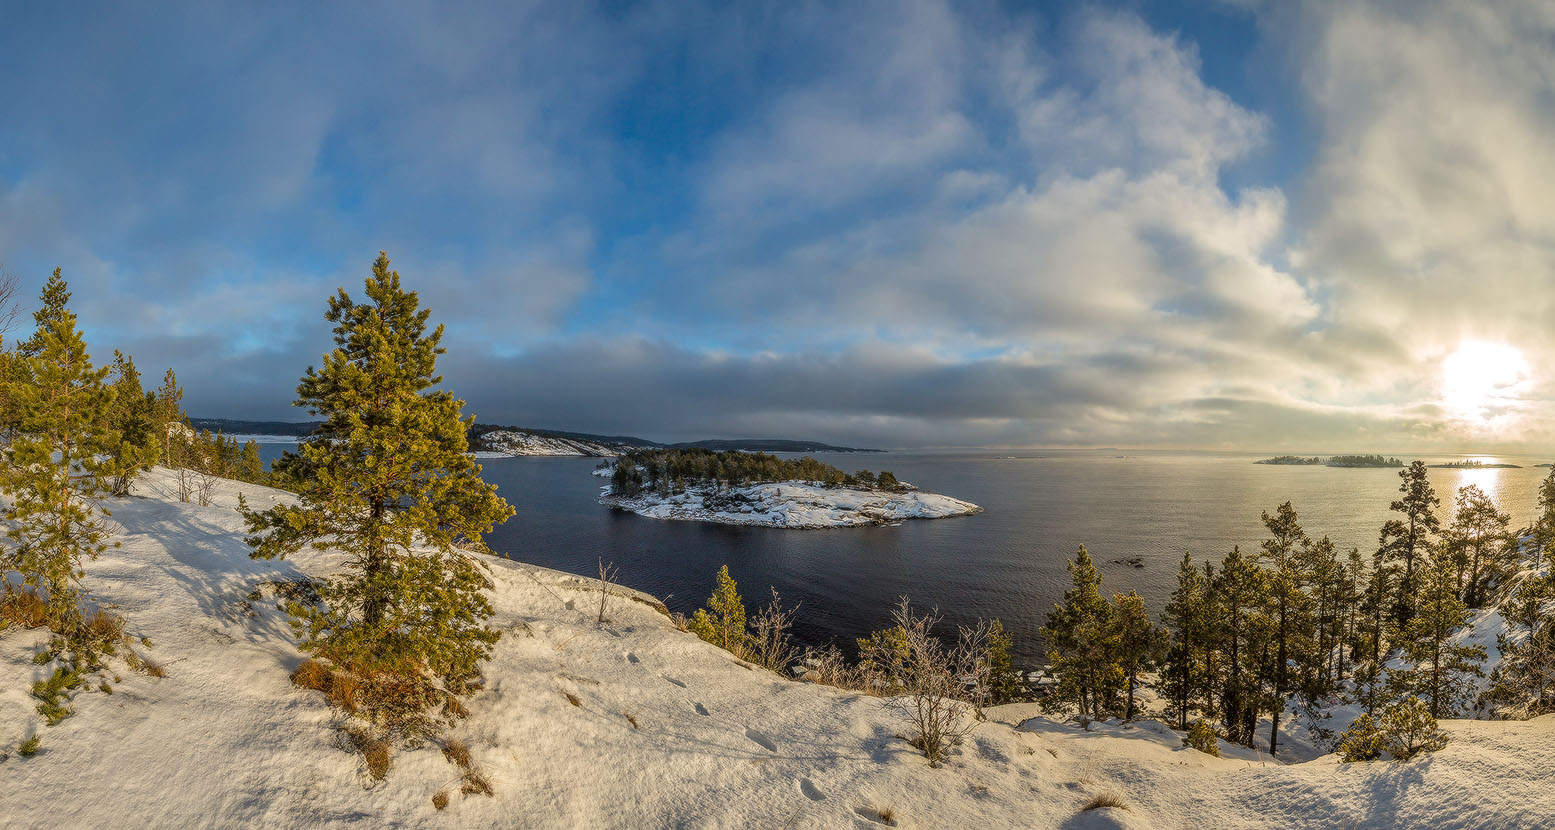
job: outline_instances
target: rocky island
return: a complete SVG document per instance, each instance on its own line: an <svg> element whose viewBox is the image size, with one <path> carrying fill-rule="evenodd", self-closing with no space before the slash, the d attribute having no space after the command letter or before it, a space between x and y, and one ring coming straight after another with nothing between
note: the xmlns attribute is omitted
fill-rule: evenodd
<svg viewBox="0 0 1555 830"><path fill-rule="evenodd" d="M610 478L610 483L601 487L600 503L651 518L790 528L817 528L891 524L907 519L941 518L979 513L983 508L963 500L924 491L896 479L892 473L860 470L850 474L811 458L781 459L769 454L726 451L664 449L634 451L596 469L595 475Z"/></svg>

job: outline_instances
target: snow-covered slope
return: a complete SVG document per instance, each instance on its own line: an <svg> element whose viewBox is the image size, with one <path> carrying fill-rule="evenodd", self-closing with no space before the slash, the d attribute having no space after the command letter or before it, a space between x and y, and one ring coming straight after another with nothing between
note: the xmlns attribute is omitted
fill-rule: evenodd
<svg viewBox="0 0 1555 830"><path fill-rule="evenodd" d="M781 482L726 489L716 494L714 502L706 501L713 489L705 487L688 487L685 492L662 497L648 492L634 499L611 495L608 486L602 487L600 502L652 518L792 528L820 528L886 524L908 519L931 519L980 513L980 506L947 496L913 490L898 492L871 489L833 488L802 482Z"/></svg>
<svg viewBox="0 0 1555 830"><path fill-rule="evenodd" d="M475 438L472 447L479 453L501 457L510 456L570 456L615 457L628 447L519 430L502 429L483 433Z"/></svg>
<svg viewBox="0 0 1555 830"><path fill-rule="evenodd" d="M78 713L54 727L45 727L25 689L44 672L31 659L47 638L38 630L0 634L0 795L0 824L7 828L126 827L300 828L335 827L874 828L887 810L898 827L1161 828L1544 827L1555 812L1555 716L1524 723L1447 722L1451 745L1414 762L1340 765L1331 757L1289 767L1245 756L1219 760L1182 747L1176 734L1158 724L1100 725L1091 732L1041 719L984 723L941 769L933 769L898 735L905 730L879 699L781 679L674 628L655 602L639 594L613 597L607 626L594 625L595 592L587 579L509 561L490 560L496 625L506 632L486 670L486 687L469 701L470 715L449 736L468 740L475 764L494 783L494 797L459 795L457 772L434 745L399 752L386 780L373 783L333 729L341 722L318 694L293 687L286 676L303 659L266 583L330 572L338 556L311 552L286 562L249 561L233 508L239 488L259 507L285 495L250 485L226 484L213 507L177 504L165 474L155 470L140 483L137 497L113 502L123 546L87 566L86 589L116 609L168 674L159 680L122 670L111 695L84 691L71 704ZM1081 811L1093 795L1115 791L1130 807ZM21 759L14 747L31 733L43 738L39 755ZM451 788L447 810L434 810L432 795Z"/></svg>

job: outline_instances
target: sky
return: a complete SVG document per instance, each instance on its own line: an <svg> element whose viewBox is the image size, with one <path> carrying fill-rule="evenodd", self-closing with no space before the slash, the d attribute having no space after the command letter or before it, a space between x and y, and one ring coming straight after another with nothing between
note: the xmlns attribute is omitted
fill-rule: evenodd
<svg viewBox="0 0 1555 830"><path fill-rule="evenodd" d="M788 437L870 446L1102 446L1326 451L1543 451L1555 436L1555 53L1555 6L1541 0L1352 2L748 2L38 4L0 0L0 260L32 297L57 265L98 360L121 348L153 379L173 366L192 416L307 420L292 404L298 377L331 347L324 303L341 286L357 295L380 249L446 330L443 375L480 421L653 438Z"/></svg>

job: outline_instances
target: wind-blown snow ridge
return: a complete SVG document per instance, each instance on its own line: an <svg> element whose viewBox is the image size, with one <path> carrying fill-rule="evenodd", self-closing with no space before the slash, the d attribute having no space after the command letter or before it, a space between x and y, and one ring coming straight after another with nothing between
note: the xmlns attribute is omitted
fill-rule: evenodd
<svg viewBox="0 0 1555 830"><path fill-rule="evenodd" d="M683 492L666 496L648 493L634 498L612 495L609 486L601 487L601 503L651 518L790 528L821 528L887 524L909 519L933 519L982 513L980 506L947 496L914 490L898 492L874 489L832 488L805 482L779 482L719 490L710 486L691 486Z"/></svg>
<svg viewBox="0 0 1555 830"><path fill-rule="evenodd" d="M936 770L901 738L904 729L880 699L780 678L676 629L652 597L617 589L604 627L596 626L594 580L489 557L494 625L504 631L464 720L446 737L463 739L496 795L463 797L437 744L398 751L386 781L372 782L332 728L343 721L317 693L294 688L287 676L303 659L267 583L331 573L342 562L339 553L306 551L284 562L249 560L234 506L240 490L257 509L289 497L259 486L223 482L214 507L179 504L167 473L157 469L138 482L136 498L110 500L123 546L86 565L85 591L127 618L129 634L153 641L146 653L168 670L162 680L131 673L115 660L106 676L115 693L81 692L70 704L77 714L47 728L26 689L46 671L31 660L48 641L42 630L0 632L0 776L0 824L10 830L73 827L329 828L749 828L874 828L883 809L903 828L1441 828L1445 829L1546 827L1555 810L1555 715L1527 722L1446 721L1452 741L1444 750L1408 763L1338 764L1333 756L1287 766L1223 744L1224 759L1182 747L1179 734L1155 722L1093 724L1090 731L1000 707ZM1104 790L1120 794L1130 809L1081 809ZM39 755L21 759L14 747L32 733L43 739ZM452 782L451 800L443 813L430 800Z"/></svg>

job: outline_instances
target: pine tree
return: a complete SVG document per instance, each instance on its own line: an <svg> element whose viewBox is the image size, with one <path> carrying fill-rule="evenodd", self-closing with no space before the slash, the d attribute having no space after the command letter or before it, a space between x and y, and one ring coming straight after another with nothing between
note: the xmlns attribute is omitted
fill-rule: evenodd
<svg viewBox="0 0 1555 830"><path fill-rule="evenodd" d="M1072 585L1063 595L1063 601L1050 612L1042 634L1048 646L1050 671L1057 680L1054 696L1059 702L1074 704L1083 717L1102 718L1116 708L1115 703L1125 681L1124 671L1118 660L1119 643L1115 620L1108 603L1100 594L1101 577L1085 547L1081 545L1074 561L1068 564Z"/></svg>
<svg viewBox="0 0 1555 830"><path fill-rule="evenodd" d="M113 379L114 401L108 412L108 428L118 433L118 439L114 455L118 472L112 480L110 489L114 496L127 496L136 474L152 467L162 451L162 439L157 434L158 426L153 409L154 399L149 399L141 387L140 374L132 359L114 350Z"/></svg>
<svg viewBox="0 0 1555 830"><path fill-rule="evenodd" d="M420 310L417 292L404 290L386 255L380 254L365 285L366 302L355 303L343 288L330 300L325 318L334 324L335 349L301 378L296 404L323 418L323 425L298 447L310 475L298 483L297 502L262 511L244 510L255 558L282 558L305 547L339 549L349 555L343 573L322 583L318 606L292 608L302 626L302 648L373 684L386 688L417 687L425 698L434 696L426 687L440 681L446 695L465 694L500 633L486 626L492 608L482 592L490 586L481 566L466 550L485 551L484 534L514 512L480 476L480 468L467 452L467 422L459 417L463 402L438 386L443 379L434 372L444 329L427 332L428 310Z"/></svg>
<svg viewBox="0 0 1555 830"><path fill-rule="evenodd" d="M153 395L151 406L158 437L162 445L161 463L170 467L181 467L182 449L186 444L186 437L192 433L185 424L186 419L181 404L183 392L176 379L174 371L170 367L165 373L163 383Z"/></svg>
<svg viewBox="0 0 1555 830"><path fill-rule="evenodd" d="M1010 654L1013 644L1011 635L1006 632L1000 620L994 619L989 625L985 656L987 667L987 699L993 706L1013 702L1019 698L1021 681L1019 672L1014 668ZM882 478L890 474L882 473Z"/></svg>
<svg viewBox="0 0 1555 830"><path fill-rule="evenodd" d="M705 609L698 609L690 622L690 630L702 638L740 657L745 655L747 640L747 613L737 589L737 584L731 577L728 566L724 564L717 573L715 589Z"/></svg>
<svg viewBox="0 0 1555 830"><path fill-rule="evenodd" d="M68 309L70 293L57 268L42 294L43 307L33 316L38 328L27 342L6 392L17 405L16 435L4 450L0 473L0 489L10 500L3 513L12 546L0 554L0 571L19 571L24 584L46 594L51 627L65 634L74 646L86 643L80 632L83 621L76 599L83 561L96 558L107 546L109 512L97 502L108 493L110 479L116 474L117 433L107 425L114 392L105 382L109 369L93 367L75 317Z"/></svg>
<svg viewBox="0 0 1555 830"><path fill-rule="evenodd" d="M1458 491L1453 519L1444 535L1444 546L1451 555L1462 597L1468 608L1480 608L1490 600L1489 593L1508 579L1517 567L1517 536L1509 530L1511 514L1498 511L1489 496L1475 485L1467 485Z"/></svg>
<svg viewBox="0 0 1555 830"><path fill-rule="evenodd" d="M1487 655L1483 646L1466 646L1453 643L1451 638L1467 621L1468 611L1460 596L1452 556L1440 550L1421 571L1420 597L1416 613L1401 632L1401 653L1409 667L1390 673L1389 683L1397 693L1415 695L1428 701L1431 717L1440 717L1455 713L1472 691L1471 678L1483 675L1480 665Z"/></svg>
<svg viewBox="0 0 1555 830"><path fill-rule="evenodd" d="M1195 670L1201 650L1207 645L1204 641L1208 638L1206 610L1208 606L1205 577L1193 564L1191 554L1185 553L1179 570L1177 586L1163 611L1162 619L1171 633L1170 645L1165 656L1161 676L1162 692L1170 702L1179 724L1178 729L1189 729L1188 719L1194 704L1195 691L1206 682Z"/></svg>
<svg viewBox="0 0 1555 830"><path fill-rule="evenodd" d="M1277 508L1275 517L1264 512L1261 517L1271 536L1261 544L1261 559L1268 564L1269 605L1273 622L1274 658L1269 679L1272 686L1271 705L1272 720L1269 748L1271 756L1277 753L1279 724L1285 708L1287 692L1291 689L1288 667L1293 658L1305 664L1307 632L1307 597L1304 591L1305 575L1301 559L1307 556L1310 540L1300 526L1297 515L1290 502L1285 502Z"/></svg>
<svg viewBox="0 0 1555 830"><path fill-rule="evenodd" d="M1440 522L1434 511L1441 504L1429 482L1424 462L1416 461L1399 473L1402 480L1400 487L1401 498L1391 503L1390 509L1403 514L1405 518L1386 521L1381 534L1381 546L1385 562L1400 565L1402 569L1392 613L1396 626L1403 627L1414 613L1417 592L1416 575L1417 563L1429 555L1432 545L1432 535L1440 531Z"/></svg>
<svg viewBox="0 0 1555 830"><path fill-rule="evenodd" d="M1142 598L1133 590L1126 594L1115 594L1113 598L1114 629L1117 633L1117 661L1125 677L1126 691L1125 720L1132 720L1136 714L1136 692L1141 674L1154 668L1161 659L1167 639L1167 630L1151 623Z"/></svg>
<svg viewBox="0 0 1555 830"><path fill-rule="evenodd" d="M1253 729L1259 709L1255 656L1257 652L1259 620L1267 593L1265 574L1241 554L1239 547L1234 547L1232 552L1225 557L1212 588L1223 614L1223 641L1220 650L1226 665L1221 697L1221 711L1228 739L1252 747Z"/></svg>

